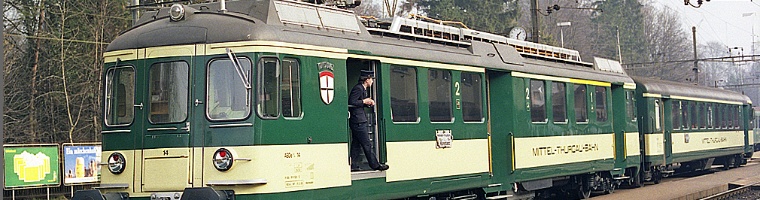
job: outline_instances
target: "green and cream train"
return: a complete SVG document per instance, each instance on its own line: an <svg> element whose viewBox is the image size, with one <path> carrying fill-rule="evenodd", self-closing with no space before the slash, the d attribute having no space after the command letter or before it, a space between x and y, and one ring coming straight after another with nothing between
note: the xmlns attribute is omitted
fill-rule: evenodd
<svg viewBox="0 0 760 200"><path fill-rule="evenodd" d="M386 21L359 18L351 12L339 8L287 0L251 0L173 6L145 13L134 26L112 41L105 52L103 141L102 180L95 190L77 191L74 199L437 199L500 199L531 198L551 193L584 198L595 192L612 192L620 184L640 185L644 181L655 181L674 170L718 161L738 165L751 152L747 129L751 103L745 96L733 92L655 81L639 81L628 76L617 62L599 58L593 63L582 62L577 51L523 41L478 31L399 17ZM377 81L369 91L377 106L366 108L370 121L371 138L380 161L392 167L386 171L351 171L347 100L349 89L357 83L361 70L373 70Z"/></svg>

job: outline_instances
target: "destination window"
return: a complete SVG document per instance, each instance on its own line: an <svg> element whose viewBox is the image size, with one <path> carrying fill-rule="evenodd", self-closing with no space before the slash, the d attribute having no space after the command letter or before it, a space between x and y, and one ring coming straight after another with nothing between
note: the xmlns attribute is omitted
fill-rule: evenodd
<svg viewBox="0 0 760 200"><path fill-rule="evenodd" d="M417 122L419 117L418 108L417 74L415 68L395 65L391 65L390 80L391 113L393 123L394 122Z"/></svg>
<svg viewBox="0 0 760 200"><path fill-rule="evenodd" d="M430 69L428 72L428 88L429 110L430 122L449 122L453 121L452 106L452 87L451 78L452 80L451 72L447 70Z"/></svg>
<svg viewBox="0 0 760 200"><path fill-rule="evenodd" d="M134 103L135 87L135 75L134 68L130 67L117 67L107 70L105 81L105 110L104 112L106 125L111 126L132 124L134 116L134 111L133 107Z"/></svg>
<svg viewBox="0 0 760 200"><path fill-rule="evenodd" d="M456 92L461 92L462 98L462 114L465 122L482 122L484 118L483 115L482 92L482 79L480 74L467 72L461 72L461 90Z"/></svg>
<svg viewBox="0 0 760 200"><path fill-rule="evenodd" d="M237 120L247 118L250 113L250 92L243 81L250 81L245 79L249 79L251 71L252 63L248 58L238 58L238 62L243 72L239 72L233 64L228 58L212 60L209 64L207 70L207 94L206 107L207 117L212 120ZM244 73L242 78L239 73Z"/></svg>
<svg viewBox="0 0 760 200"><path fill-rule="evenodd" d="M546 114L545 101L546 103L545 96L545 88L544 81L540 80L530 80L530 102L531 122L546 122Z"/></svg>
<svg viewBox="0 0 760 200"><path fill-rule="evenodd" d="M187 118L188 100L188 94L189 68L187 63L183 61L176 61L174 62L166 62L153 64L150 68L149 89L150 99L149 112L150 110L149 119L151 123L171 123L182 122Z"/></svg>

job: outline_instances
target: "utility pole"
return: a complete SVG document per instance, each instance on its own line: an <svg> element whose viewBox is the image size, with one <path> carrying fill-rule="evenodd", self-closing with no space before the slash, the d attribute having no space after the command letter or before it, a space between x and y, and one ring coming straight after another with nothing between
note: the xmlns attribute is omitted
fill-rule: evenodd
<svg viewBox="0 0 760 200"><path fill-rule="evenodd" d="M622 65L623 64L622 55L622 53L620 43L620 37L619 30L618 26L615 26L616 31L617 45L619 57L619 61Z"/></svg>
<svg viewBox="0 0 760 200"><path fill-rule="evenodd" d="M532 30L532 34L531 38L532 42L539 43L539 30L538 25L539 27L538 16L538 11L539 13L538 6L538 0L532 0L530 1L531 5L531 12Z"/></svg>
<svg viewBox="0 0 760 200"><path fill-rule="evenodd" d="M132 5L130 6L133 6L132 11L132 17L133 19L132 24L135 25L136 25L138 20L139 20L140 16L140 0L132 0Z"/></svg>
<svg viewBox="0 0 760 200"><path fill-rule="evenodd" d="M694 59L694 67L692 70L694 71L695 75L695 81L698 86L699 84L699 69L697 57L697 53L696 34L696 28L694 25L692 28L693 37L693 41Z"/></svg>

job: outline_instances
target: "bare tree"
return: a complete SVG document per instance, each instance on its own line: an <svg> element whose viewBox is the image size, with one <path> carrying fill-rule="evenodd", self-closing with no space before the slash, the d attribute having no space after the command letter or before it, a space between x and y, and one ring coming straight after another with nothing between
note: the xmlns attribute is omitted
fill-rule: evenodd
<svg viewBox="0 0 760 200"><path fill-rule="evenodd" d="M670 9L658 9L650 5L644 7L643 11L645 18L645 24L644 28L649 48L647 57L651 61L644 64L636 65L627 72L633 75L651 77L658 77L665 80L680 81L691 80L694 74L692 70L693 66L692 62L674 62L685 60L693 59L693 50L690 38L690 33L684 31L677 13Z"/></svg>
<svg viewBox="0 0 760 200"><path fill-rule="evenodd" d="M383 9L381 5L377 2L374 0L364 0L361 5L356 7L352 9L357 15L362 16L370 16L374 17L379 18L383 17Z"/></svg>
<svg viewBox="0 0 760 200"><path fill-rule="evenodd" d="M102 53L106 46L119 32L129 27L130 21L129 13L125 8L128 2L124 0L81 0L77 1L55 0L7 0L4 9L4 17L5 71L5 95L4 131L8 133L4 139L7 143L48 143L98 141L100 128L99 117L101 112L100 87L100 77L103 67Z"/></svg>

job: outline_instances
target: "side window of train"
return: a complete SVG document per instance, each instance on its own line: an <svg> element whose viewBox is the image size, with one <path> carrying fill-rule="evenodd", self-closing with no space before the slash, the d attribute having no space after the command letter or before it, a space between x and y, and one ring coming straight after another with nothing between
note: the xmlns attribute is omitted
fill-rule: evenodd
<svg viewBox="0 0 760 200"><path fill-rule="evenodd" d="M741 128L741 124L739 120L739 116L741 116L742 109L741 106L734 106L734 128Z"/></svg>
<svg viewBox="0 0 760 200"><path fill-rule="evenodd" d="M393 122L418 122L418 110L417 73L415 68L395 65L391 65L390 83L391 113Z"/></svg>
<svg viewBox="0 0 760 200"><path fill-rule="evenodd" d="M742 112L741 107L742 106L735 106L734 119L734 127L739 129L742 128L741 121L741 117L740 117Z"/></svg>
<svg viewBox="0 0 760 200"><path fill-rule="evenodd" d="M566 96L567 96L565 88L565 83L561 82L552 82L552 98L553 118L553 122L567 123L566 108Z"/></svg>
<svg viewBox="0 0 760 200"><path fill-rule="evenodd" d="M279 115L278 100L280 88L278 88L279 82L279 76L278 72L280 67L278 58L274 57L264 57L259 59L257 67L257 100L256 109L260 117L266 119L276 119Z"/></svg>
<svg viewBox="0 0 760 200"><path fill-rule="evenodd" d="M680 101L672 100L671 118L672 124L674 130L680 129L681 123L680 119L681 113L680 105L681 103Z"/></svg>
<svg viewBox="0 0 760 200"><path fill-rule="evenodd" d="M429 69L428 74L428 88L429 110L430 122L453 122L452 105L452 80L451 72L447 70Z"/></svg>
<svg viewBox="0 0 760 200"><path fill-rule="evenodd" d="M690 102L689 105L690 117L690 121L691 129L697 129L698 125L698 117L697 108L698 106L696 102Z"/></svg>
<svg viewBox="0 0 760 200"><path fill-rule="evenodd" d="M629 120L633 122L637 121L636 118L635 100L634 95L634 91L627 91L626 94L626 109L627 115Z"/></svg>
<svg viewBox="0 0 760 200"><path fill-rule="evenodd" d="M545 85L544 81L540 80L530 80L530 102L531 122L546 122L545 94Z"/></svg>
<svg viewBox="0 0 760 200"><path fill-rule="evenodd" d="M714 128L714 119L713 104L708 104L707 107L707 116L706 114L707 120L707 128L712 129Z"/></svg>
<svg viewBox="0 0 760 200"><path fill-rule="evenodd" d="M598 86L596 87L595 88L595 96L597 120L599 122L606 122L608 118L607 105L607 95L606 88L604 87Z"/></svg>
<svg viewBox="0 0 760 200"><path fill-rule="evenodd" d="M133 107L134 103L135 87L135 70L130 66L126 66L122 67L110 68L106 74L105 83L105 103L104 118L107 126L127 125L132 123L134 116L134 111Z"/></svg>
<svg viewBox="0 0 760 200"><path fill-rule="evenodd" d="M734 123L733 124L734 113L733 115L734 110L734 106L730 105L726 105L726 118L725 116L727 123L727 129L733 129Z"/></svg>
<svg viewBox="0 0 760 200"><path fill-rule="evenodd" d="M576 122L581 122L583 123L588 122L587 101L587 89L586 85L574 85L574 98L575 104L574 102L575 118Z"/></svg>
<svg viewBox="0 0 760 200"><path fill-rule="evenodd" d="M206 111L207 117L211 120L237 120L247 118L250 113L250 91L248 91L238 71L229 58L213 59L209 64L207 70L207 90ZM237 59L246 77L250 77L252 62L247 58L241 57Z"/></svg>
<svg viewBox="0 0 760 200"><path fill-rule="evenodd" d="M166 62L153 64L150 68L149 86L150 104L149 106L150 110L149 121L152 123L171 123L182 122L187 118L189 69L188 64L183 61L177 61L173 62Z"/></svg>
<svg viewBox="0 0 760 200"><path fill-rule="evenodd" d="M697 114L699 121L699 128L701 129L705 129L706 127L706 112L705 103L699 103L698 106L698 110Z"/></svg>
<svg viewBox="0 0 760 200"><path fill-rule="evenodd" d="M662 109L661 102L659 99L655 99L657 100L654 100L654 118L653 120L655 131L661 131L662 126L660 125L662 124L661 120L661 111Z"/></svg>
<svg viewBox="0 0 760 200"><path fill-rule="evenodd" d="M719 114L719 118L718 118L720 122L720 125L722 129L726 129L728 124L726 119L727 113L726 106L724 105L720 105L720 109L718 113Z"/></svg>
<svg viewBox="0 0 760 200"><path fill-rule="evenodd" d="M301 104L301 92L300 69L300 65L297 59L291 58L284 58L282 61L282 72L281 85L282 113L284 117L300 117L302 113Z"/></svg>
<svg viewBox="0 0 760 200"><path fill-rule="evenodd" d="M690 105L689 102L685 101L681 101L681 112L682 116L681 120L682 124L682 129L687 130L685 129L689 129L689 112L690 114L689 105Z"/></svg>
<svg viewBox="0 0 760 200"><path fill-rule="evenodd" d="M481 74L468 72L461 72L461 79L462 83L460 85L461 89L462 105L462 113L464 122L483 122L484 118L483 116L482 89L482 79Z"/></svg>

